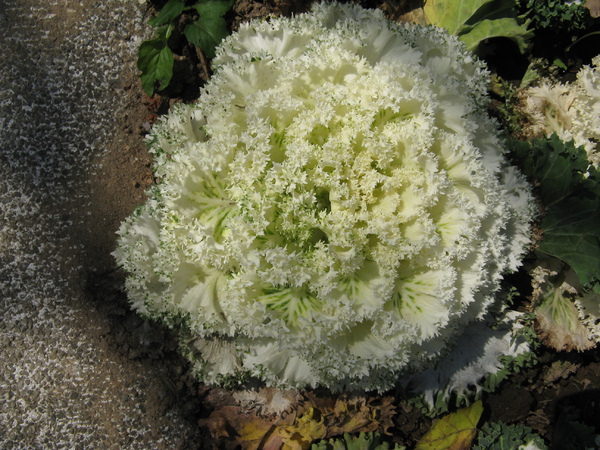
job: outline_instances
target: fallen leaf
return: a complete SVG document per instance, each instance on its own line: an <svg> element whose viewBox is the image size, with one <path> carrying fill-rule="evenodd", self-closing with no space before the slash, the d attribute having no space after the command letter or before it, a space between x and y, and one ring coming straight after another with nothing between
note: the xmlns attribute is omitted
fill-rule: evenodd
<svg viewBox="0 0 600 450"><path fill-rule="evenodd" d="M385 397L381 399L358 397L349 399L338 399L333 408L333 414L328 414L326 410L327 417L328 437L340 435L345 433L354 434L362 432L372 432L376 431L385 434L389 434L388 429L394 426L393 421L393 417L396 413L392 397Z"/></svg>
<svg viewBox="0 0 600 450"><path fill-rule="evenodd" d="M478 401L469 407L461 409L454 413L448 415L437 421L417 445L415 450L466 450L470 448L471 444L477 433L477 425L483 411L482 401Z"/></svg>
<svg viewBox="0 0 600 450"><path fill-rule="evenodd" d="M226 450L235 448L238 435L235 429L229 422L229 417L235 417L236 414L239 414L239 408L232 406L225 406L212 412L209 418L200 420L199 425L208 429L212 438L215 443L219 442L219 448L222 448Z"/></svg>
<svg viewBox="0 0 600 450"><path fill-rule="evenodd" d="M291 425L295 419L295 414L284 417L267 418L259 416L255 413L250 413L237 406L224 406L212 412L208 418L200 421L200 425L208 428L216 448L227 450L239 449L248 450L278 450L282 448L284 442L277 433L277 428Z"/></svg>
<svg viewBox="0 0 600 450"><path fill-rule="evenodd" d="M560 379L566 379L570 375L576 372L580 365L565 361L559 361L561 360L553 362L544 375L543 380L544 385L546 386L559 380Z"/></svg>
<svg viewBox="0 0 600 450"><path fill-rule="evenodd" d="M421 25L426 25L429 23L425 15L423 8L417 8L405 13L400 16L400 21L410 23Z"/></svg>
<svg viewBox="0 0 600 450"><path fill-rule="evenodd" d="M591 17L595 18L600 17L600 0L586 0L584 4L584 6L588 8L590 12Z"/></svg>
<svg viewBox="0 0 600 450"><path fill-rule="evenodd" d="M282 450L305 450L309 449L313 441L326 438L327 428L324 423L324 419L318 410L310 408L308 412L297 420L294 424L290 426L280 427L276 432L281 436L283 443Z"/></svg>

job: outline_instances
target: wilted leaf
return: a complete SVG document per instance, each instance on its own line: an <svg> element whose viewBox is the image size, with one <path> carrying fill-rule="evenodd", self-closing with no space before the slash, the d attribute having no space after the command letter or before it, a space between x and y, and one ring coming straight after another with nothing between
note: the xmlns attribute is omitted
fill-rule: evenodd
<svg viewBox="0 0 600 450"><path fill-rule="evenodd" d="M220 406L200 424L208 428L218 448L229 449L237 448L253 450L290 450L307 449L315 441L347 433L356 434L362 432L388 433L388 429L393 426L393 417L396 413L393 397L331 396L318 396L313 392L306 393L302 403L300 394L294 391L284 391L272 388L264 388L257 391L237 391L226 402L238 402L241 406L233 406L229 403L218 402ZM274 414L274 408L283 407L283 411Z"/></svg>
<svg viewBox="0 0 600 450"><path fill-rule="evenodd" d="M422 25L426 25L430 23L427 19L424 13L423 8L419 7L412 10L401 15L400 14L399 21L410 23Z"/></svg>
<svg viewBox="0 0 600 450"><path fill-rule="evenodd" d="M588 8L590 12L591 17L595 18L600 17L600 0L586 0L584 4L584 6Z"/></svg>
<svg viewBox="0 0 600 450"><path fill-rule="evenodd" d="M547 386L561 379L565 379L572 374L576 372L580 365L566 361L562 361L558 360L553 362L549 368L545 372L543 378L543 385Z"/></svg>
<svg viewBox="0 0 600 450"><path fill-rule="evenodd" d="M407 448L396 444L392 446L387 442L383 441L378 433L360 433L357 437L344 432L344 435L329 439L320 441L315 443L311 446L311 450L404 450Z"/></svg>
<svg viewBox="0 0 600 450"><path fill-rule="evenodd" d="M327 433L327 428L324 423L324 419L319 412L311 407L308 412L301 417L291 426L280 427L277 432L282 438L284 444L282 450L304 450L309 449L313 441L325 438Z"/></svg>
<svg viewBox="0 0 600 450"><path fill-rule="evenodd" d="M394 426L393 419L396 413L396 407L393 403L393 397L371 397L357 396L327 397L317 396L310 392L306 394L308 401L306 407L311 407L319 410L325 421L327 428L327 438L347 433L354 434L362 432L376 431L380 433L388 434L388 429Z"/></svg>
<svg viewBox="0 0 600 450"><path fill-rule="evenodd" d="M212 412L208 419L200 420L200 425L208 428L216 448L227 450L239 449L248 450L280 450L283 445L283 441L276 428L291 425L295 418L294 414L283 418L279 417L269 418L260 417L255 414L249 413L238 406L224 406Z"/></svg>
<svg viewBox="0 0 600 450"><path fill-rule="evenodd" d="M477 426L483 411L482 401L478 401L469 407L461 409L454 413L448 415L437 421L416 446L416 450L465 450L470 448L471 444L477 433Z"/></svg>
<svg viewBox="0 0 600 450"><path fill-rule="evenodd" d="M563 290L556 288L549 293L539 306L536 307L535 312L539 325L539 335L543 342L550 347L560 351L564 350L568 351L573 350L583 351L594 346L594 342L589 339L590 335L589 330L580 322L578 312L570 298L566 297Z"/></svg>
<svg viewBox="0 0 600 450"><path fill-rule="evenodd" d="M208 419L203 419L199 421L199 425L208 429L215 443L218 441L223 449L233 448L235 447L238 434L229 422L229 418L237 416L239 413L239 408L232 406L227 406L212 412Z"/></svg>
<svg viewBox="0 0 600 450"><path fill-rule="evenodd" d="M373 398L367 399L359 397L350 400L338 399L335 404L333 414L327 415L328 431L327 436L333 436L345 433L355 434L361 432L370 432L375 431L386 433L389 428L393 426L392 418L396 413L391 397L382 398L380 402L375 403Z"/></svg>

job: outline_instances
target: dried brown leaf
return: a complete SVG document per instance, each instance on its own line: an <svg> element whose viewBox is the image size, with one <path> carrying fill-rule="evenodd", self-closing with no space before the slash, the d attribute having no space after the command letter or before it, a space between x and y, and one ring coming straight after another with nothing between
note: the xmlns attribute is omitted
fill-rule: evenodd
<svg viewBox="0 0 600 450"><path fill-rule="evenodd" d="M544 386L555 382L561 379L565 379L570 375L576 372L580 365L565 361L554 361L545 373L543 378Z"/></svg>
<svg viewBox="0 0 600 450"><path fill-rule="evenodd" d="M306 414L296 420L293 425L280 427L277 429L277 433L282 439L283 443L282 450L305 450L309 449L313 441L325 438L327 433L327 428L325 424L324 418L318 410L311 408Z"/></svg>
<svg viewBox="0 0 600 450"><path fill-rule="evenodd" d="M588 8L590 11L590 13L593 18L600 17L600 0L586 0L584 4L584 6Z"/></svg>
<svg viewBox="0 0 600 450"><path fill-rule="evenodd" d="M294 413L283 417L276 417L268 418L259 416L255 413L249 413L239 406L224 406L212 412L209 418L201 421L199 425L207 427L217 448L227 450L239 449L248 450L278 450L282 448L283 441L277 432L277 428L291 425L295 419Z"/></svg>

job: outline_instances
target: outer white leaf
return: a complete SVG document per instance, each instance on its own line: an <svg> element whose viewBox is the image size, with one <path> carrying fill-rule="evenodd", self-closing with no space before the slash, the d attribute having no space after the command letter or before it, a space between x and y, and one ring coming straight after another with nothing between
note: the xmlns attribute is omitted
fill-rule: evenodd
<svg viewBox="0 0 600 450"><path fill-rule="evenodd" d="M471 323L454 344L453 349L438 362L435 367L414 374L402 381L405 387L413 393L422 395L425 401L431 409L435 408L440 401L446 402L453 392L460 398L469 390L480 391L482 383L486 377L498 373L504 365L500 362L500 357L516 357L531 351L529 345L521 338L515 338L515 333L518 328L517 321L517 313L509 312L498 322L502 324L493 331L486 322Z"/></svg>

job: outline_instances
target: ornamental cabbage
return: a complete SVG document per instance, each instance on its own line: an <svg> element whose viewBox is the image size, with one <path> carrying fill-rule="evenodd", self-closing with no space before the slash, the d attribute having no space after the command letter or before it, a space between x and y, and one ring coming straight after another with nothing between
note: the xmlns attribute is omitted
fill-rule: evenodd
<svg viewBox="0 0 600 450"><path fill-rule="evenodd" d="M448 348L455 336L472 322L482 319L494 301L504 272L516 269L528 240L532 212L530 191L522 176L506 162L496 124L486 114L488 73L457 39L434 27L412 27L387 21L381 13L352 5L324 4L301 16L250 22L223 42L213 63L215 73L196 104L178 106L155 126L150 142L160 183L150 191L149 201L122 224L116 258L129 274L125 285L135 310L181 330L183 346L201 380L217 383L250 375L275 386L383 389L391 388L401 372L425 367Z"/></svg>
<svg viewBox="0 0 600 450"><path fill-rule="evenodd" d="M583 66L578 73L576 81L570 84L553 83L547 79L542 79L538 86L521 90L520 95L522 107L522 112L527 121L524 133L529 137L550 136L555 132L562 141L567 142L573 140L576 147L583 146L587 153L588 159L594 166L598 167L600 163L600 153L598 145L600 138L600 54L592 60L592 66Z"/></svg>

